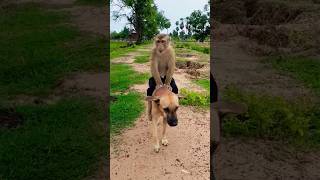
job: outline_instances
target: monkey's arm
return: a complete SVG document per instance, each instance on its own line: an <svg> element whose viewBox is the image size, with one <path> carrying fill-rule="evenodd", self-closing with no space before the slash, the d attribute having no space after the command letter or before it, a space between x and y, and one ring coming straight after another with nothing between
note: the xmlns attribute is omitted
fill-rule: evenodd
<svg viewBox="0 0 320 180"><path fill-rule="evenodd" d="M156 60L155 58L154 60L154 56L152 53L151 58L151 73L153 77L155 80L157 86L162 85L163 85L163 84L160 78L160 74L158 68L158 64Z"/></svg>
<svg viewBox="0 0 320 180"><path fill-rule="evenodd" d="M165 84L170 86L171 81L175 70L175 60L174 53L170 59L169 58L168 65L168 69L166 73L166 75Z"/></svg>

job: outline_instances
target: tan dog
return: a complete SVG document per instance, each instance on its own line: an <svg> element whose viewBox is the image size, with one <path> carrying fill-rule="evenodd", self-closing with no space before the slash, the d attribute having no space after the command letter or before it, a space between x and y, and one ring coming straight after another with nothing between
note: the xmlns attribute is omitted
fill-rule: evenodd
<svg viewBox="0 0 320 180"><path fill-rule="evenodd" d="M149 107L149 110L151 110L151 118L153 126L153 128L154 148L155 152L159 152L160 148L160 144L158 134L158 124L162 121L163 125L161 141L162 145L166 146L168 145L168 141L165 135L166 131L166 127L168 123L169 126L176 126L178 123L178 121L176 113L179 106L179 97L168 89L167 87L160 87L154 91L153 96L149 96L145 99L148 101L152 101L151 107Z"/></svg>

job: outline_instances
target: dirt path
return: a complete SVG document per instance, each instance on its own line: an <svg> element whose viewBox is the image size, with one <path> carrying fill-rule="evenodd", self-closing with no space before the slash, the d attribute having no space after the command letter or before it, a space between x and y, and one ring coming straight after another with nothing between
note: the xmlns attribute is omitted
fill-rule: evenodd
<svg viewBox="0 0 320 180"><path fill-rule="evenodd" d="M289 179L296 180L301 179L316 180L320 179L319 162L320 156L320 152L297 152L286 145L279 142L258 139L238 138L223 138L221 145L221 150L218 157L221 179L245 179L249 180L264 179ZM268 65L262 63L260 58L246 54L239 46L238 43L240 39L233 39L228 41L215 41L214 54L213 72L219 85L221 95L225 86L229 84L234 84L243 90L258 93L265 93L271 95L284 97L289 100L292 100L303 97L310 100L314 97L312 93L300 83L289 77L281 74Z"/></svg>
<svg viewBox="0 0 320 180"><path fill-rule="evenodd" d="M111 148L111 152L110 167L112 180L139 179L153 180L166 179L164 180L189 179L209 179L209 168L210 162L209 133L210 113L206 110L201 110L191 107L181 107L178 112L179 126L172 128L168 127L167 136L170 144L166 147L162 146L159 153L155 153L152 147L151 123L147 118L145 113L138 119L133 127L125 130L121 135L113 138ZM119 58L112 61L114 63L126 63L132 66L137 72L149 72L149 63L142 64L134 63L134 57L138 52L134 52L125 57ZM179 69L174 77L179 88L188 88L189 90L204 91L201 87L196 86L188 79L188 75ZM133 86L131 89L145 94L147 87L147 83Z"/></svg>
<svg viewBox="0 0 320 180"><path fill-rule="evenodd" d="M244 39L238 38L227 41L215 41L214 46L214 58L212 67L214 67L212 71L215 76L220 89L223 89L226 85L230 84L234 84L238 87L244 90L254 92L265 93L270 95L286 97L284 98L289 99L295 99L298 97L305 97L309 99L314 95L300 83L293 79L287 76L281 74L275 70L269 65L262 63L262 58L257 57L247 54L244 50L239 47L239 43Z"/></svg>

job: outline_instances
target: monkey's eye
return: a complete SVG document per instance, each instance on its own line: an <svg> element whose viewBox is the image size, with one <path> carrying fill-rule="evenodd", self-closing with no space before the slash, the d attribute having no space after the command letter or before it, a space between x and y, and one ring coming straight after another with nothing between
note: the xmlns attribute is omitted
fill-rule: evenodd
<svg viewBox="0 0 320 180"><path fill-rule="evenodd" d="M164 108L164 111L168 113L169 112L169 108Z"/></svg>
<svg viewBox="0 0 320 180"><path fill-rule="evenodd" d="M161 43L165 43L164 39L163 41L162 39Z"/></svg>
<svg viewBox="0 0 320 180"><path fill-rule="evenodd" d="M160 40L157 40L156 43L160 43Z"/></svg>

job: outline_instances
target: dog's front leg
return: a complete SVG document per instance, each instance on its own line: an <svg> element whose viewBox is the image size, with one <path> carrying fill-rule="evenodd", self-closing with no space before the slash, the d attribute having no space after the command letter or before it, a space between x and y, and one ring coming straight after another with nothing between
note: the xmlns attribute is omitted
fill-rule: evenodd
<svg viewBox="0 0 320 180"><path fill-rule="evenodd" d="M166 132L167 122L166 118L163 118L163 122L162 137L162 141L161 139L162 145L167 146L168 145L168 141L165 134Z"/></svg>
<svg viewBox="0 0 320 180"><path fill-rule="evenodd" d="M160 117L154 117L153 115L152 119L153 125L153 130L154 144L154 148L155 152L159 152L160 148L158 134L158 126L157 128L158 124L157 126L159 118Z"/></svg>

